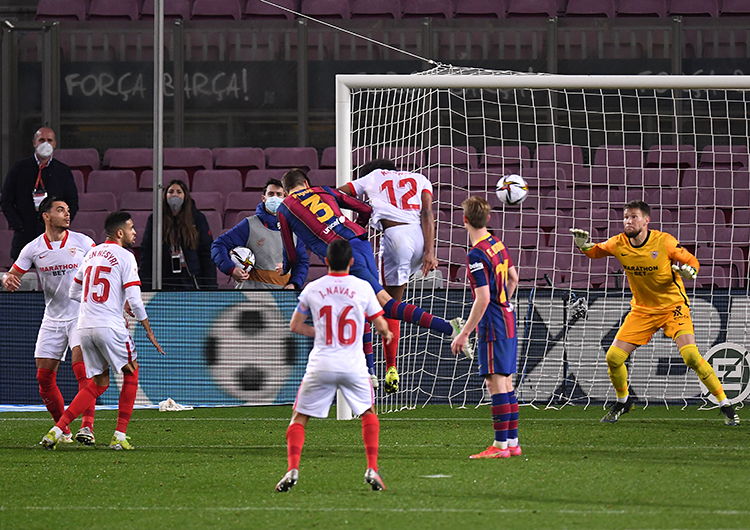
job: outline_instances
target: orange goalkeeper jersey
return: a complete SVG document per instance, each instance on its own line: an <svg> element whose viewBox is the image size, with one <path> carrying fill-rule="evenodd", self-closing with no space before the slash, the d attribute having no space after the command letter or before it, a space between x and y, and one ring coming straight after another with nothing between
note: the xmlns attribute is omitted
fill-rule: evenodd
<svg viewBox="0 0 750 530"><path fill-rule="evenodd" d="M672 270L671 265L675 262L699 268L698 260L678 243L675 237L667 233L651 229L645 242L638 247L634 247L624 232L617 235L585 252L588 257L596 259L614 255L620 262L628 278L632 296L631 305L633 309L643 309L649 311L665 311L679 304L690 305L681 276Z"/></svg>

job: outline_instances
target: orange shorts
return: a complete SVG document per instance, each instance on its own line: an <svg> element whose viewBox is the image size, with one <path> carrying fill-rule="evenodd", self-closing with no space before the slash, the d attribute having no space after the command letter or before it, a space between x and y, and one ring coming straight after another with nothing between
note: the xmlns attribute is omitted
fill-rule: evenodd
<svg viewBox="0 0 750 530"><path fill-rule="evenodd" d="M694 329L688 305L679 305L665 312L653 313L646 313L632 309L626 317L615 338L636 345L643 345L649 342L654 333L660 329L664 329L664 334L670 338L674 338L676 334L694 334Z"/></svg>

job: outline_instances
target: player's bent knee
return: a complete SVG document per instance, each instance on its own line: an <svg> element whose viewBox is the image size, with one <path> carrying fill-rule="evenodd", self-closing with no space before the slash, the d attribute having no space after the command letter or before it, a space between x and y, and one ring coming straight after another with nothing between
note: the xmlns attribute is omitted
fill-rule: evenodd
<svg viewBox="0 0 750 530"><path fill-rule="evenodd" d="M614 369L618 368L623 365L629 354L625 351L615 346L610 346L607 352L606 356L606 360L607 364L610 369Z"/></svg>
<svg viewBox="0 0 750 530"><path fill-rule="evenodd" d="M700 354L698 349L696 345L692 344L684 345L679 351L686 365L691 368L697 372L704 360Z"/></svg>

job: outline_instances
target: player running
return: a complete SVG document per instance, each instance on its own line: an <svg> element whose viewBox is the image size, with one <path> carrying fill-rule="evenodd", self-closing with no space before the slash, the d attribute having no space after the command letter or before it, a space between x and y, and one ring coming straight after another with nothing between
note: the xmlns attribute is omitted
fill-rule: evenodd
<svg viewBox="0 0 750 530"><path fill-rule="evenodd" d="M39 443L48 449L55 449L63 431L80 412L94 406L97 398L109 387L109 366L117 373L123 373L123 381L119 400L117 425L109 447L116 450L134 450L126 435L127 427L131 417L137 390L139 369L135 347L123 315L126 302L137 320L143 325L147 337L160 354L164 354L153 333L141 298L140 283L137 264L134 256L129 250L135 242L136 234L130 214L126 212L115 212L108 215L105 221L106 241L89 252L77 272L70 290L70 297L81 301L78 324L83 356L88 376L93 378L91 383L78 393L63 415Z"/></svg>
<svg viewBox="0 0 750 530"><path fill-rule="evenodd" d="M478 347L477 351L479 375L484 377L491 396L491 410L494 433L494 443L484 451L470 456L471 459L490 458L506 458L523 454L518 441L518 427L519 408L512 384L512 376L517 370L517 352L516 316L510 300L518 284L519 277L506 248L501 241L490 234L486 227L490 217L490 205L483 197L473 196L463 201L464 221L472 246L467 255L467 264L474 302L465 327L450 345L454 354L461 350L469 339L469 333L477 326Z"/></svg>
<svg viewBox="0 0 750 530"><path fill-rule="evenodd" d="M699 261L678 243L672 235L647 228L650 221L650 206L644 202L633 200L624 206L624 232L600 244L591 243L588 231L570 228L576 244L583 253L593 259L614 256L620 261L627 276L633 296L631 300L631 310L626 317L606 355L609 377L616 391L617 401L600 422L616 423L621 415L629 412L634 406L634 399L629 394L625 361L638 346L647 344L658 329L663 329L665 335L674 340L686 365L695 371L701 381L716 398L725 417L725 425L739 425L739 418L730 403L711 365L701 356L695 342L694 330L688 301L682 278L695 279L699 268Z"/></svg>
<svg viewBox="0 0 750 530"><path fill-rule="evenodd" d="M34 356L36 360L40 397L55 421L59 420L65 409L64 400L56 381L60 361L64 361L69 347L72 354L72 367L80 390L91 382L86 375L77 327L80 302L70 298L69 291L74 277L86 254L95 244L91 238L83 234L69 230L70 222L70 212L66 202L56 197L47 197L40 204L39 213L45 225L45 232L26 245L21 251L10 271L3 275L2 286L13 293L20 287L22 277L31 267L36 267L45 297L45 310L37 339ZM94 443L93 425L94 419L94 405L83 411L82 425L75 439L88 446ZM73 438L68 426L65 427L60 442L71 443Z"/></svg>
<svg viewBox="0 0 750 530"><path fill-rule="evenodd" d="M287 196L279 207L277 214L284 246L284 260L281 273L288 271L296 260L295 250L292 234L296 234L309 248L323 260L326 256L329 244L338 239L348 240L352 246L354 262L350 273L368 282L373 288L387 318L401 320L440 332L453 338L459 333L464 323L462 317L456 317L449 322L434 316L414 305L398 301L385 291L379 281L372 247L367 238L366 226L373 209L365 203L327 186L310 188L306 175L300 169L291 169L281 178ZM356 224L343 215L340 208L350 209L359 214ZM473 348L468 342L464 347L464 354L473 358ZM367 336L364 353L368 353Z"/></svg>
<svg viewBox="0 0 750 530"><path fill-rule="evenodd" d="M426 275L437 267L434 245L435 231L432 206L433 190L431 182L421 174L396 170L395 164L390 159L378 159L365 164L360 171L361 177L337 189L342 192L363 200L365 196L369 197L372 208L371 226L383 231L380 242L382 283L386 292L398 302L402 301L405 288L410 276L420 270ZM398 320L387 318L389 327L395 338L384 347L387 369L384 386L386 393L398 392L399 377L396 364L400 325Z"/></svg>
<svg viewBox="0 0 750 530"><path fill-rule="evenodd" d="M314 346L309 355L306 370L295 401L292 418L286 433L287 444L288 470L276 486L276 491L285 492L292 488L299 480L299 465L305 434L305 427L310 417L327 418L336 391L340 390L355 415L362 415L362 431L367 461L365 480L374 490L385 490L385 485L378 472L379 422L374 405L374 393L365 361L361 353L365 320L371 321L386 343L393 338L372 287L365 281L348 274L354 262L351 246L347 240L337 239L329 244L325 261L329 268L328 275L310 283L300 294L299 302L290 322L290 331L314 338ZM308 316L312 316L313 326L304 323Z"/></svg>

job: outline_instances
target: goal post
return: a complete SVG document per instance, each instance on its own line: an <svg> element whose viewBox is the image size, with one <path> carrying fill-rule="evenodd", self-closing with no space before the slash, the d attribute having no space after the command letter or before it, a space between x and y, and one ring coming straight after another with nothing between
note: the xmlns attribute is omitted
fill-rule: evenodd
<svg viewBox="0 0 750 530"><path fill-rule="evenodd" d="M403 168L424 173L435 186L436 247L440 264L436 277L410 281L405 297L439 317L468 316L472 300L466 277L465 256L468 245L459 206L468 195L483 194L492 204L490 228L506 245L522 279L514 298L519 345L516 387L521 402L538 406L605 404L615 398L607 374L606 351L630 306L626 279L616 258L589 260L574 247L569 227L588 229L597 243L622 231L622 206L630 199L646 200L653 208L651 228L671 233L702 262L698 281L686 281L698 346L702 354L725 342L734 344L732 360L713 354L710 359L732 399L743 401L750 390L750 352L737 353L737 345L749 345L750 303L748 296L748 254L750 250L750 79L746 76L583 76L518 73L441 65L433 70L410 75L336 75L337 185L347 183L368 158L387 156ZM392 411L435 402L467 407L487 401L474 361L451 355L447 339L403 323L398 360L402 389L395 395L378 394L381 411ZM628 362L632 393L647 403L714 405L695 375L685 367L674 344L658 332L649 344L638 348ZM529 184L529 198L519 206L503 206L494 196L495 182L508 173L520 173ZM376 347L376 362L381 380L384 373L382 350ZM578 314L585 298L589 314Z"/></svg>

